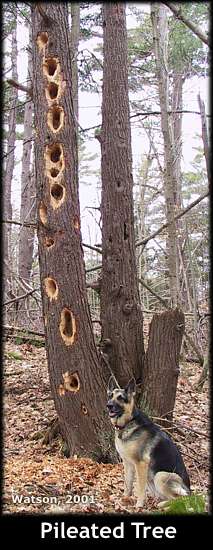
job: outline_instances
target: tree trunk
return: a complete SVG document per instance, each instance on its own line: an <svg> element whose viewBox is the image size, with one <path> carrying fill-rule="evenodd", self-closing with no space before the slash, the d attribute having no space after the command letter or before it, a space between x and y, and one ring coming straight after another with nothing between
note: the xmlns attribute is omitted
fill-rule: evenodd
<svg viewBox="0 0 213 550"><path fill-rule="evenodd" d="M20 219L22 222L34 220L36 213L35 184L34 176L31 172L31 161L32 141L33 129L32 125L33 121L33 102L27 97L27 102L25 106L24 119L23 153L22 158L21 189L21 198ZM20 230L19 243L18 270L19 275L25 282L29 284L33 258L34 238L34 229L23 226ZM29 29L29 39L28 62L28 85L30 88L30 84L32 81L32 44L31 29Z"/></svg>
<svg viewBox="0 0 213 550"><path fill-rule="evenodd" d="M166 206L166 218L169 223L168 228L168 237L167 241L168 253L168 262L169 282L172 308L176 306L178 302L178 274L179 273L178 262L176 224L174 220L175 213L175 193L177 189L177 183L174 174L175 159L174 150L174 142L172 133L172 129L168 114L169 108L169 92L168 69L168 54L167 50L168 40L168 30L166 8L160 4L153 3L151 9L153 32L154 49L156 64L156 72L158 83L159 96L161 113L161 124L164 146L164 186Z"/></svg>
<svg viewBox="0 0 213 550"><path fill-rule="evenodd" d="M72 86L73 104L76 121L78 121L79 117L78 94L78 67L77 60L79 43L80 35L80 3L71 3L71 16L72 20L71 29L71 47L72 69Z"/></svg>
<svg viewBox="0 0 213 550"><path fill-rule="evenodd" d="M204 153L206 164L207 174L209 187L210 187L211 179L210 155L209 146L209 142L207 124L204 101L201 99L200 92L198 95L198 101L200 112L201 117L202 135Z"/></svg>
<svg viewBox="0 0 213 550"><path fill-rule="evenodd" d="M127 48L127 38L125 8L124 3L103 3L104 52L103 81L102 118L102 130L98 138L101 144L102 201L101 205L102 219L102 258L101 309L102 341L108 345L103 350L109 350L110 364L112 369L120 384L125 384L132 375L137 379L141 377L144 357L143 332L143 323L142 312L139 306L139 293L137 283L133 206L133 187L131 141L129 113Z"/></svg>
<svg viewBox="0 0 213 550"><path fill-rule="evenodd" d="M52 392L62 431L71 454L75 453L100 458L112 454L109 445L110 425L106 411L106 382L109 373L102 372L99 358L95 345L87 297L84 262L80 226L80 212L78 190L77 131L73 108L71 84L71 60L69 46L68 11L67 2L38 4L32 5L33 35L33 92L35 111L35 172L38 207L38 240L43 310L47 347L48 365Z"/></svg>
<svg viewBox="0 0 213 550"><path fill-rule="evenodd" d="M147 349L142 380L142 406L146 408L148 413L158 417L163 417L168 420L161 424L168 427L168 421L172 420L173 411L175 402L176 392L179 370L179 358L185 323L184 319L184 315L179 309L169 310L159 314L155 314L150 325L148 349Z"/></svg>
<svg viewBox="0 0 213 550"><path fill-rule="evenodd" d="M12 87L11 90L11 95L10 108L8 120L8 132L5 170L4 177L3 202L3 217L5 220L12 219L12 213L11 192L12 182L15 160L16 125L16 110L18 95L17 89ZM6 297L8 292L12 291L12 282L10 272L8 269L7 264L11 265L11 256L10 252L11 242L11 224L4 224L4 237L3 241L4 245L4 258L5 262L4 267L4 292ZM14 19L12 35L12 50L11 55L12 75L12 79L17 81L18 78L17 73L17 22L14 14Z"/></svg>

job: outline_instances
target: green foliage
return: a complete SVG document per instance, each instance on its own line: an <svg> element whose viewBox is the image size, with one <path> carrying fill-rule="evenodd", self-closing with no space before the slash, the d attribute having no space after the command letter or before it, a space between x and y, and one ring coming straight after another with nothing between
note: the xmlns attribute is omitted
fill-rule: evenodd
<svg viewBox="0 0 213 550"><path fill-rule="evenodd" d="M201 41L186 25L179 21L174 16L169 18L169 42L168 46L169 60L169 68L175 72L182 72L186 78L196 74L204 75L204 67L206 52L206 46ZM190 4L181 4L181 10L188 19L196 24L200 25L203 19L206 20L207 16L207 5L204 4L201 11L198 3Z"/></svg>
<svg viewBox="0 0 213 550"><path fill-rule="evenodd" d="M180 515L185 514L183 515L190 514L207 514L206 509L205 499L204 495L196 493L189 496L181 497L171 500L167 501L164 508L160 511L154 512L154 514L159 515L165 515L169 514Z"/></svg>
<svg viewBox="0 0 213 550"><path fill-rule="evenodd" d="M22 356L18 353L14 351L15 352L10 351L5 354L7 358L17 360L15 361L19 361L23 360L23 356Z"/></svg>

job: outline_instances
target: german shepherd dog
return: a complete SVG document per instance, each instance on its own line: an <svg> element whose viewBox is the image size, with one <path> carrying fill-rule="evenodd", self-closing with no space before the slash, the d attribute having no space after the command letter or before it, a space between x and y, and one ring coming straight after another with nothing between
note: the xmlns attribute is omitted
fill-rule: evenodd
<svg viewBox="0 0 213 550"><path fill-rule="evenodd" d="M137 501L136 508L143 507L146 490L147 488L156 496L162 500L166 500L190 494L190 481L182 458L178 449L169 436L164 432L143 413L135 407L134 399L136 392L136 383L134 379L131 379L126 388L122 389L117 382L114 376L110 376L107 393L108 397L107 407L111 421L115 429L115 445L118 452L122 459L124 467L125 487L125 495L132 495L134 479L136 475Z"/></svg>

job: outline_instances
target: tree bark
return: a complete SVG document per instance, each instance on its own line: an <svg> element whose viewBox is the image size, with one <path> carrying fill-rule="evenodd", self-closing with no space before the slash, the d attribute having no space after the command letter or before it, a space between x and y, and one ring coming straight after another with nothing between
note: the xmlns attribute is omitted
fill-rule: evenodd
<svg viewBox="0 0 213 550"><path fill-rule="evenodd" d="M33 38L33 93L35 113L35 171L38 213L38 233L40 269L44 322L46 334L48 364L51 388L63 435L67 442L70 453L92 456L103 460L107 455L113 458L109 438L112 432L106 411L106 383L110 373L102 371L94 340L87 296L81 233L78 181L77 142L77 131L72 98L71 75L71 59L69 46L68 7L66 3L42 3L43 14L32 4Z"/></svg>
<svg viewBox="0 0 213 550"><path fill-rule="evenodd" d="M146 353L142 381L142 406L146 408L149 414L160 417L164 417L167 421L164 425L162 420L162 425L168 426L168 421L172 420L173 411L175 402L176 392L179 370L179 359L185 323L184 319L184 315L180 310L176 309L154 315L150 325L148 349Z"/></svg>
<svg viewBox="0 0 213 550"><path fill-rule="evenodd" d="M71 3L71 16L72 20L71 29L71 45L72 67L72 86L73 104L75 116L78 122L79 117L78 94L78 66L77 61L78 51L80 36L80 3Z"/></svg>
<svg viewBox="0 0 213 550"><path fill-rule="evenodd" d="M102 199L101 205L102 221L102 258L101 309L102 341L107 343L110 354L110 365L120 384L125 384L134 375L136 379L140 378L142 373L144 353L143 336L143 321L142 312L139 306L139 294L137 282L133 206L133 187L131 141L129 113L127 48L127 38L125 8L124 3L103 3L104 50L103 81L102 114L102 128L98 138L101 144Z"/></svg>
<svg viewBox="0 0 213 550"><path fill-rule="evenodd" d="M175 213L175 194L177 190L177 183L174 174L175 159L174 150L174 142L172 133L172 129L168 114L169 108L169 93L168 70L168 54L167 50L168 38L168 26L167 21L166 8L160 4L153 3L151 10L153 33L154 49L156 64L156 72L158 83L159 96L161 113L161 124L164 146L164 186L166 206L166 216L169 223L168 228L168 237L167 241L168 253L168 263L169 281L171 300L171 306L175 307L179 301L178 292L178 263L177 244L176 223L174 219Z"/></svg>
<svg viewBox="0 0 213 550"><path fill-rule="evenodd" d="M17 89L11 87L11 95L10 108L8 120L8 132L5 171L4 175L3 202L3 219L12 219L12 209L11 194L12 182L15 160L16 123L16 110L18 95ZM4 260L6 260L4 267L4 291L5 295L10 291L12 291L12 283L11 276L6 264L10 263L11 259L10 249L11 245L11 225L5 224L4 229L3 245L4 247ZM17 35L16 37L17 29L17 22L14 14L14 19L12 35L12 50L11 54L12 74L12 79L17 80Z"/></svg>
<svg viewBox="0 0 213 550"><path fill-rule="evenodd" d="M31 171L31 155L32 147L33 125L33 101L29 101L25 104L24 121L23 152L22 157L21 188L21 197L20 220L24 222L35 218L36 210L35 183L34 176ZM34 238L35 229L23 226L20 230L19 241L18 272L20 277L29 284L33 258ZM29 84L32 80L32 31L29 27L29 38L28 61L28 78Z"/></svg>
<svg viewBox="0 0 213 550"><path fill-rule="evenodd" d="M206 164L207 174L209 187L210 187L211 179L210 159L209 142L207 126L206 115L205 110L205 106L204 102L201 98L200 93L198 95L198 101L200 112L201 117L202 135L204 153Z"/></svg>

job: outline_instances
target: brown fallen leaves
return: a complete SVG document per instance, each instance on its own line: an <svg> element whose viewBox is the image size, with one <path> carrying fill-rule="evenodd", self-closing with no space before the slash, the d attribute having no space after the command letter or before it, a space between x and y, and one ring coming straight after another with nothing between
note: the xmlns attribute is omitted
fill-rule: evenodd
<svg viewBox="0 0 213 550"><path fill-rule="evenodd" d="M77 457L65 458L61 453L60 436L47 445L42 445L42 435L55 415L54 403L51 399L45 353L43 349L39 349L25 344L17 346L10 342L6 347L5 352L19 352L23 357L22 363L7 355L5 360L4 411L5 432L4 445L4 480L3 513L98 513L135 513L136 498L123 496L123 464L98 464L90 459ZM172 436L181 450L191 479L192 488L207 494L208 476L208 441L207 437L208 391L207 384L201 394L194 391L200 374L200 367L191 364L189 368L186 364L182 366L178 387L174 418L177 427ZM157 509L157 500L147 495L144 511L151 512Z"/></svg>

